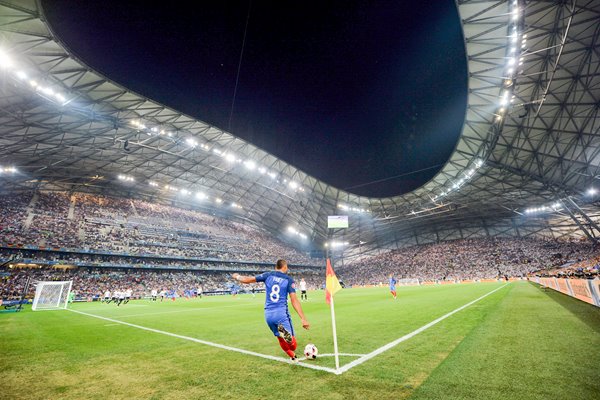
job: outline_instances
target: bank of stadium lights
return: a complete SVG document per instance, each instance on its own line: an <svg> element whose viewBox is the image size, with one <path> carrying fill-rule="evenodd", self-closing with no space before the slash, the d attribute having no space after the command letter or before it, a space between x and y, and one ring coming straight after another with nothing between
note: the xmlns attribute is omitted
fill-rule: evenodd
<svg viewBox="0 0 600 400"><path fill-rule="evenodd" d="M558 202L556 202L549 206L547 206L533 207L525 209L525 214L539 214L558 211L562 209L562 205Z"/></svg>
<svg viewBox="0 0 600 400"><path fill-rule="evenodd" d="M509 36L508 51L503 84L505 88L500 96L499 102L499 106L495 115L495 122L500 124L509 105L515 101L515 96L512 90L514 80L518 66L523 65L523 57L519 54L526 49L526 41L527 35L519 33L519 20L522 15L522 11L519 7L518 0L513 0L511 7L511 19L510 24L511 32ZM521 45L519 46L519 40L521 40Z"/></svg>
<svg viewBox="0 0 600 400"><path fill-rule="evenodd" d="M234 202L231 203L231 208L238 209L242 209L244 208L240 205Z"/></svg>
<svg viewBox="0 0 600 400"><path fill-rule="evenodd" d="M18 171L17 170L16 168L11 166L9 167L4 167L0 166L0 174L14 174Z"/></svg>
<svg viewBox="0 0 600 400"><path fill-rule="evenodd" d="M149 136L165 136L170 138L173 137L173 132L169 130L163 128L159 126L148 127L146 123L141 120L136 119L131 121L131 125L137 130L145 133Z"/></svg>
<svg viewBox="0 0 600 400"><path fill-rule="evenodd" d="M344 242L340 241L330 241L332 242L327 242L325 243L325 247L335 248L339 248L344 247L349 245L349 242L345 241Z"/></svg>
<svg viewBox="0 0 600 400"><path fill-rule="evenodd" d="M368 209L356 207L352 207L344 204L338 204L338 208L344 211L356 212L357 213L367 213L371 211Z"/></svg>
<svg viewBox="0 0 600 400"><path fill-rule="evenodd" d="M119 174L117 177L119 180L127 182L134 182L135 180L135 178L131 176L127 175Z"/></svg>
<svg viewBox="0 0 600 400"><path fill-rule="evenodd" d="M431 201L435 203L438 200L454 191L459 191L461 187L473 177L477 171L479 169L483 166L484 162L480 159L476 159L472 167L464 172L462 177L453 182L451 186L447 189L443 190L440 194L431 197Z"/></svg>
<svg viewBox="0 0 600 400"><path fill-rule="evenodd" d="M305 240L308 238L306 234L300 232L295 228L291 226L289 226L287 230L290 234L297 236Z"/></svg>
<svg viewBox="0 0 600 400"><path fill-rule="evenodd" d="M220 198L216 198L215 201L216 204L222 204L223 202L224 201Z"/></svg>
<svg viewBox="0 0 600 400"><path fill-rule="evenodd" d="M156 187L160 186L159 185L159 184L153 181L150 181L148 182L149 186Z"/></svg>
<svg viewBox="0 0 600 400"><path fill-rule="evenodd" d="M0 69L1 69L13 74L16 79L24 83L28 83L30 88L34 90L39 95L53 102L58 102L62 107L68 103L66 96L61 91L44 84L41 84L33 78L30 79L29 75L24 71L17 68L13 60L4 50L0 49Z"/></svg>

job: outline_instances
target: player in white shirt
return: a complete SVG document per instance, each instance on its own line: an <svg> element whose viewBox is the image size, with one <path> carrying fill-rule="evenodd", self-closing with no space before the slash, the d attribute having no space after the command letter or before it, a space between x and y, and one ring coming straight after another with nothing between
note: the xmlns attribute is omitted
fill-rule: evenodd
<svg viewBox="0 0 600 400"><path fill-rule="evenodd" d="M124 303L127 304L130 300L132 296L132 289L130 288L125 291L125 299Z"/></svg>
<svg viewBox="0 0 600 400"><path fill-rule="evenodd" d="M124 301L125 297L125 292L123 291L119 291L118 294L118 299L117 306L121 306L119 305Z"/></svg>
<svg viewBox="0 0 600 400"><path fill-rule="evenodd" d="M157 299L157 291L156 289L152 289L151 293L152 301L156 301Z"/></svg>
<svg viewBox="0 0 600 400"><path fill-rule="evenodd" d="M307 301L307 286L306 281L302 278L299 284L299 288L301 292L301 300L303 300Z"/></svg>
<svg viewBox="0 0 600 400"><path fill-rule="evenodd" d="M160 294L161 300L162 303L166 295L166 290L162 289L164 290L161 290Z"/></svg>
<svg viewBox="0 0 600 400"><path fill-rule="evenodd" d="M104 297L102 301L103 302L109 303L111 299L111 292L108 290L106 290L104 294Z"/></svg>
<svg viewBox="0 0 600 400"><path fill-rule="evenodd" d="M202 298L203 290L203 289L201 285L198 285L197 292L197 297Z"/></svg>

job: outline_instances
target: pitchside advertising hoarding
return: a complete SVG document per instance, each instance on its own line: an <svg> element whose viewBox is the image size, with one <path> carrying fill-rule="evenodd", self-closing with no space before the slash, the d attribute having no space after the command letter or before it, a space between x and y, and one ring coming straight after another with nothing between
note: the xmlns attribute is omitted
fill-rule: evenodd
<svg viewBox="0 0 600 400"><path fill-rule="evenodd" d="M585 279L558 278L550 277L546 278L542 277L533 280L540 284L581 300L593 305L600 306L600 279L597 278L593 280Z"/></svg>
<svg viewBox="0 0 600 400"><path fill-rule="evenodd" d="M348 216L342 216L337 215L333 216L328 216L328 229L348 228L349 226L348 220Z"/></svg>

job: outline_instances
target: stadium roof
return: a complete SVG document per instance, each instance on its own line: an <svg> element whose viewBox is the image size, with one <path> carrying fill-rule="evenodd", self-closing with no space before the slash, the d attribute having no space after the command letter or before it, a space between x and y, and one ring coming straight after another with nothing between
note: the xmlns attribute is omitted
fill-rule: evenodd
<svg viewBox="0 0 600 400"><path fill-rule="evenodd" d="M407 195L385 198L360 197L330 186L225 131L166 107L116 84L79 61L54 34L46 22L40 0L23 1L0 1L0 72L3 78L0 93L0 178L3 192L33 187L66 190L78 190L192 203L205 209L224 209L299 246L309 241L319 248L329 241L348 243L346 254L363 254L409 244L488 235L566 237L587 237L593 241L600 232L597 225L599 147L600 71L600 1L457 1L462 23L469 71L468 104L462 134L449 161L431 181ZM336 231L327 230L327 215L349 215L350 228Z"/></svg>

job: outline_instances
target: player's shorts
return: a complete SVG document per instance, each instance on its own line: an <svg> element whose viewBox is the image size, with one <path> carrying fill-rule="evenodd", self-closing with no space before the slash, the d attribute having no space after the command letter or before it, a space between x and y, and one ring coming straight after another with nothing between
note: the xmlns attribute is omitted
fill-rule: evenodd
<svg viewBox="0 0 600 400"><path fill-rule="evenodd" d="M390 287L390 291L396 291L396 287L394 286L395 287Z"/></svg>
<svg viewBox="0 0 600 400"><path fill-rule="evenodd" d="M305 294L308 292L305 290L301 290L301 294Z"/></svg>
<svg viewBox="0 0 600 400"><path fill-rule="evenodd" d="M274 336L278 337L279 335L277 328L280 323L284 328L294 336L294 332L290 316L288 312L283 312L279 311L277 312L265 312L265 319L269 328L273 331Z"/></svg>

